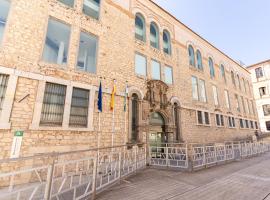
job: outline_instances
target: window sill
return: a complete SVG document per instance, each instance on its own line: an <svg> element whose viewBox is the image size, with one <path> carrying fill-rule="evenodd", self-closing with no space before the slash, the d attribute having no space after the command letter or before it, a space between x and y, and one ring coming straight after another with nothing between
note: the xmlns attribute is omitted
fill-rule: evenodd
<svg viewBox="0 0 270 200"><path fill-rule="evenodd" d="M60 65L60 64L53 63L49 63L44 61L39 61L39 63L38 64L42 67L46 67L58 69L65 70L69 69L68 68L68 63Z"/></svg>
<svg viewBox="0 0 270 200"><path fill-rule="evenodd" d="M140 79L147 80L147 77L143 75L136 74L136 77Z"/></svg>
<svg viewBox="0 0 270 200"><path fill-rule="evenodd" d="M189 64L189 68L193 71L199 72L200 73L204 73L204 71L200 69L199 69L195 66Z"/></svg>
<svg viewBox="0 0 270 200"><path fill-rule="evenodd" d="M198 124L197 122L197 126L209 127L210 129L211 125L209 124L210 125L204 124Z"/></svg>
<svg viewBox="0 0 270 200"><path fill-rule="evenodd" d="M0 130L10 130L11 128L11 123L0 123Z"/></svg>
<svg viewBox="0 0 270 200"><path fill-rule="evenodd" d="M135 39L135 43L139 44L140 45L144 45L145 46L146 45L146 41L140 40L136 38Z"/></svg>
<svg viewBox="0 0 270 200"><path fill-rule="evenodd" d="M71 131L86 132L92 132L95 130L92 128L76 128L66 127L68 128L62 127L41 127L43 126L36 127L30 126L29 128L30 130L45 131Z"/></svg>

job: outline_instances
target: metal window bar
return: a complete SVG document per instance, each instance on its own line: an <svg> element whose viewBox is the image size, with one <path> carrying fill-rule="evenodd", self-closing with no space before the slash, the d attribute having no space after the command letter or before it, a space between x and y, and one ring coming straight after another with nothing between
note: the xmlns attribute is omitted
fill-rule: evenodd
<svg viewBox="0 0 270 200"><path fill-rule="evenodd" d="M57 84L50 83L46 83L45 91L44 96L42 109L41 116L40 125L45 126L62 126L64 110L65 101L66 93L66 86Z"/></svg>
<svg viewBox="0 0 270 200"><path fill-rule="evenodd" d="M3 108L3 104L5 97L7 86L9 78L9 75L0 74L0 112L1 112Z"/></svg>
<svg viewBox="0 0 270 200"><path fill-rule="evenodd" d="M71 104L70 117L69 125L73 127L87 127L88 125L88 117L89 99L89 90L82 89L78 88L73 88L72 100Z"/></svg>

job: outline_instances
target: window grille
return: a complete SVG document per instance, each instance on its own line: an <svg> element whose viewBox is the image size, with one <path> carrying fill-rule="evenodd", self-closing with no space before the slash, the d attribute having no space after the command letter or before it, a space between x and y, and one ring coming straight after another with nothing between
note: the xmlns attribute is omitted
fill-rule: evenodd
<svg viewBox="0 0 270 200"><path fill-rule="evenodd" d="M9 78L9 75L0 74L0 112L1 112L3 108L3 104L5 97L7 86Z"/></svg>
<svg viewBox="0 0 270 200"><path fill-rule="evenodd" d="M50 83L46 83L45 91L44 96L42 109L41 116L40 125L45 126L62 126L64 110L65 101L66 93L66 86L57 84Z"/></svg>
<svg viewBox="0 0 270 200"><path fill-rule="evenodd" d="M89 99L89 90L82 89L78 88L73 88L72 99L71 105L70 116L69 125L73 127L87 127L88 125L88 117Z"/></svg>

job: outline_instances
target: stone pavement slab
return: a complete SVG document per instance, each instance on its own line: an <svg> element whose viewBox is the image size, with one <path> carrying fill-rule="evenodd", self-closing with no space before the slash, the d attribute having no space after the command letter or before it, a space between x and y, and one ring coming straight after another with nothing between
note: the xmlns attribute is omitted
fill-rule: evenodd
<svg viewBox="0 0 270 200"><path fill-rule="evenodd" d="M142 171L135 175L125 180L120 184L115 186L99 195L97 200L179 200L270 200L270 153L260 156L226 164L191 173L187 172L171 171L150 168Z"/></svg>

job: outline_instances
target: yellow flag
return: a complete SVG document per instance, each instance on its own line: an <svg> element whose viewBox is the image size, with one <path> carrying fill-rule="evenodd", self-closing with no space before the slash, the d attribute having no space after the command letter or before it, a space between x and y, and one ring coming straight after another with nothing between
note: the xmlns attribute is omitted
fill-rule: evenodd
<svg viewBox="0 0 270 200"><path fill-rule="evenodd" d="M115 99L116 87L114 83L112 92L111 97L110 108L113 112L115 104Z"/></svg>

